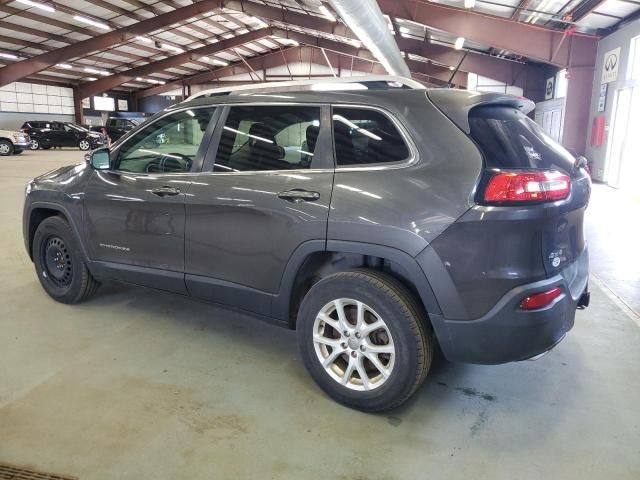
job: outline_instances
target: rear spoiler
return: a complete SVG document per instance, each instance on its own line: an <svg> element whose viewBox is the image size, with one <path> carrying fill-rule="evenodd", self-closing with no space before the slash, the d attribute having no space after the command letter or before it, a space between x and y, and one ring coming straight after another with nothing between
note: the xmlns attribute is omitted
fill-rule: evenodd
<svg viewBox="0 0 640 480"><path fill-rule="evenodd" d="M535 103L527 98L488 92L478 92L462 90L444 89L431 89L427 91L427 95L430 101L462 130L469 135L470 129L468 118L470 111L477 106L502 105L518 109L526 114L535 109Z"/></svg>

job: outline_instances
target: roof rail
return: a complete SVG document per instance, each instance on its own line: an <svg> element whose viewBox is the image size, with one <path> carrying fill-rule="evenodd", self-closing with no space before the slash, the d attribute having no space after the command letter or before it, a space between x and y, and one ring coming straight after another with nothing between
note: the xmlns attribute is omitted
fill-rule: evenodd
<svg viewBox="0 0 640 480"><path fill-rule="evenodd" d="M272 92L288 92L309 90L316 91L372 90L395 89L425 89L424 85L412 79L399 76L377 75L364 75L360 76L290 81L255 83L251 84L203 90L190 96L187 100L199 98L230 95L247 95L257 92L267 91Z"/></svg>

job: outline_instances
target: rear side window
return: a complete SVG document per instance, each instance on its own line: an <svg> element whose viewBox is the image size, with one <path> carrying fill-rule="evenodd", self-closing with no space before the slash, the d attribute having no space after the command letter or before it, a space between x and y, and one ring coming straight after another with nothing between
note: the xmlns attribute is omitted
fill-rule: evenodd
<svg viewBox="0 0 640 480"><path fill-rule="evenodd" d="M338 166L379 164L403 161L409 157L409 150L402 136L390 118L378 111L365 108L356 108L334 107L332 115L336 162Z"/></svg>
<svg viewBox="0 0 640 480"><path fill-rule="evenodd" d="M488 168L527 169L558 169L570 171L574 163L574 159L570 153L541 129L536 123L517 109L506 107L480 107L472 110L469 116L470 134L481 150Z"/></svg>
<svg viewBox="0 0 640 480"><path fill-rule="evenodd" d="M230 110L224 126L218 149L214 170L220 172L281 170L309 168L313 159L320 128L320 106L233 106Z"/></svg>

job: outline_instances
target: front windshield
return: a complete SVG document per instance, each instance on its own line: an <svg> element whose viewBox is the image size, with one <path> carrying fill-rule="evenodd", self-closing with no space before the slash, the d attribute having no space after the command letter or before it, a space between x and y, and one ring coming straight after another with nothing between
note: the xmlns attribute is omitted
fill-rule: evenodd
<svg viewBox="0 0 640 480"><path fill-rule="evenodd" d="M87 132L88 130L78 125L68 123L64 125L66 126L69 130L70 129L82 132Z"/></svg>

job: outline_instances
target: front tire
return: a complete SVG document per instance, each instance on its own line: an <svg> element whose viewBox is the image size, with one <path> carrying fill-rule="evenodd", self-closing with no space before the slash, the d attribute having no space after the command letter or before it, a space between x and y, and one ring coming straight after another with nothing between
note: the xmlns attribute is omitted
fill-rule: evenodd
<svg viewBox="0 0 640 480"><path fill-rule="evenodd" d="M88 270L81 253L74 233L69 225L62 217L55 216L42 220L35 233L33 243L33 260L38 278L45 291L54 299L62 303L71 304L82 302L95 294L99 285Z"/></svg>
<svg viewBox="0 0 640 480"><path fill-rule="evenodd" d="M14 150L13 143L7 140L0 140L0 156L7 156L12 155Z"/></svg>
<svg viewBox="0 0 640 480"><path fill-rule="evenodd" d="M428 330L425 313L405 286L389 275L376 271L363 269L336 273L325 277L313 286L303 300L298 314L297 331L298 345L306 368L321 388L335 400L349 407L368 412L376 412L396 408L407 400L422 383L431 365L434 347L432 333Z"/></svg>
<svg viewBox="0 0 640 480"><path fill-rule="evenodd" d="M80 140L78 145L80 150L85 151L87 151L91 149L91 145L89 141L85 139L81 140Z"/></svg>
<svg viewBox="0 0 640 480"><path fill-rule="evenodd" d="M30 149L33 150L38 150L40 147L40 143L38 140L32 139L31 142Z"/></svg>

